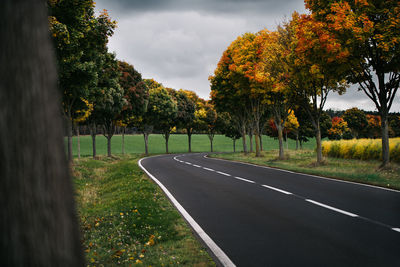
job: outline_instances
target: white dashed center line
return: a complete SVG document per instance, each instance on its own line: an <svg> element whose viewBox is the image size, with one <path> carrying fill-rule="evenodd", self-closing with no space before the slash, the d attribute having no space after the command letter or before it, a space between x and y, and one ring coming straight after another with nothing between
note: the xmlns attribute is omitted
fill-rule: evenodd
<svg viewBox="0 0 400 267"><path fill-rule="evenodd" d="M231 175L220 171L216 171L216 173L218 173L222 175L228 176L232 176Z"/></svg>
<svg viewBox="0 0 400 267"><path fill-rule="evenodd" d="M275 191L289 195L292 195L292 193L287 191L282 190L277 188L265 185L262 185L263 187L268 188L272 190L276 190Z"/></svg>
<svg viewBox="0 0 400 267"><path fill-rule="evenodd" d="M400 232L400 228L392 228L392 230L399 232Z"/></svg>
<svg viewBox="0 0 400 267"><path fill-rule="evenodd" d="M204 169L210 171L214 171L216 170L210 169L212 168L201 167Z"/></svg>
<svg viewBox="0 0 400 267"><path fill-rule="evenodd" d="M354 217L358 217L358 215L339 209L323 204L319 202L314 201L309 199L305 199L306 201L322 207L335 211L339 213L341 213L348 216Z"/></svg>
<svg viewBox="0 0 400 267"><path fill-rule="evenodd" d="M255 183L256 182L247 179L235 176L234 178L247 182L251 183Z"/></svg>

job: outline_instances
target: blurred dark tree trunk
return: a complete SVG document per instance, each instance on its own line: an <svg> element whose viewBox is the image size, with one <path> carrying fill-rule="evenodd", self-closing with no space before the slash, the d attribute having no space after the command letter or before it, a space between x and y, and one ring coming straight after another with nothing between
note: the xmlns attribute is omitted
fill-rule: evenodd
<svg viewBox="0 0 400 267"><path fill-rule="evenodd" d="M2 0L0 11L0 135L0 266L80 266L84 265L73 195L64 146L61 116L61 104L57 87L56 67L51 45L45 1Z"/></svg>

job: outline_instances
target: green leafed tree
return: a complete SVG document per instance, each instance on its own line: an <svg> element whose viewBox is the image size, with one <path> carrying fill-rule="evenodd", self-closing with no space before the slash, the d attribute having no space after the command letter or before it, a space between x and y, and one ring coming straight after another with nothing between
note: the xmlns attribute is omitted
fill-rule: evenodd
<svg viewBox="0 0 400 267"><path fill-rule="evenodd" d="M124 153L124 146L125 144L124 139L125 129L127 125L131 125L146 112L148 104L149 93L148 92L148 88L146 84L143 80L141 75L133 66L126 62L120 61L118 63L121 74L119 78L119 85L123 88L125 96L126 102L121 113L119 118L121 122L123 128L122 135L122 150Z"/></svg>
<svg viewBox="0 0 400 267"><path fill-rule="evenodd" d="M94 0L70 1L50 0L46 2L48 7L50 29L57 57L57 65L59 72L59 85L62 95L63 112L67 123L68 139L68 159L72 161L72 130L73 114L82 104L82 99L88 99L91 89L97 86L98 70L98 56L104 53L109 36L111 36L116 25L115 21L110 20L107 12L103 12L97 18L94 13Z"/></svg>

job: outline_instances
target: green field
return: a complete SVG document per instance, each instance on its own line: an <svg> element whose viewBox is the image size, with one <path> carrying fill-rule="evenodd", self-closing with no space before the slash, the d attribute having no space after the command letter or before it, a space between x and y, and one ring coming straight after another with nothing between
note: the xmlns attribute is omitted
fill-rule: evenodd
<svg viewBox="0 0 400 267"><path fill-rule="evenodd" d="M144 153L144 142L143 135L125 135L125 153L130 154L140 154ZM187 135L178 134L174 134L170 136L169 145L169 153L179 153L188 152L188 146ZM196 134L192 136L192 152L210 152L210 143L206 134ZM153 134L149 136L149 153L154 154L165 153L165 141L161 134ZM214 151L221 152L233 152L233 143L231 139L221 135L216 135L214 139ZM80 136L81 149L81 156L92 156L92 141L90 136ZM96 143L97 155L106 155L107 151L107 142L105 137L99 134L96 138ZM112 139L112 154L122 154L122 135L115 135ZM263 146L264 150L278 149L278 140L267 136L263 136ZM315 145L314 139L302 145L306 149L314 149ZM73 136L73 152L74 156L77 156L77 138ZM236 141L236 147L237 151L242 151L242 139ZM295 141L289 139L289 149L295 149Z"/></svg>

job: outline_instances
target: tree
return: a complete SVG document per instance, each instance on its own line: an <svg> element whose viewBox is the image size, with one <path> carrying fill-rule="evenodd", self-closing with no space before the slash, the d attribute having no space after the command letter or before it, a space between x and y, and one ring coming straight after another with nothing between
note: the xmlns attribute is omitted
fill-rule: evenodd
<svg viewBox="0 0 400 267"><path fill-rule="evenodd" d="M325 23L330 33L334 37L333 41L346 59L341 65L346 68L348 81L359 85L359 89L363 91L374 103L381 117L382 155L382 167L389 163L389 133L388 116L400 84L400 51L399 47L400 29L400 6L398 2L389 0L375 1L370 0L356 1L334 1L306 0L306 7L311 10L313 16L318 22Z"/></svg>
<svg viewBox="0 0 400 267"><path fill-rule="evenodd" d="M170 129L170 117L174 121L176 116L177 108L176 103L165 88L161 84L157 87L150 87L149 92L149 101L147 110L143 116L137 120L136 125L138 125L142 132L144 137L145 145L145 152L147 156L149 152L148 147L148 138L150 134L153 130L155 128L163 132L164 137L166 142L166 150L168 150L168 144Z"/></svg>
<svg viewBox="0 0 400 267"><path fill-rule="evenodd" d="M346 90L347 85L343 79L343 71L338 63L342 61L345 55L332 44L332 37L326 30L323 23L315 21L314 17L310 15L304 15L300 16L295 12L292 17L291 26L295 29L296 37L293 41L292 52L290 55L289 75L292 97L292 101L297 103L305 109L313 126L316 140L317 164L322 163L321 129L320 121L324 106L328 96L331 91L335 91L341 94Z"/></svg>
<svg viewBox="0 0 400 267"><path fill-rule="evenodd" d="M74 1L52 1L48 1L50 28L57 57L57 62L59 73L59 85L62 95L63 112L67 123L68 133L68 158L71 163L72 159L72 131L73 113L81 107L81 99L88 99L90 89L96 87L98 68L97 61L98 56L104 52L109 36L111 36L116 25L115 21L111 21L106 11L101 13L99 17L94 17L94 4L93 0Z"/></svg>
<svg viewBox="0 0 400 267"><path fill-rule="evenodd" d="M230 67L233 63L232 57L233 51L233 43L224 51L213 76L208 77L211 84L211 99L213 104L218 112L228 112L235 118L236 126L241 133L243 145L243 152L247 153L246 131L249 115L249 107L248 98L243 96L238 92L243 88L247 88L249 85L249 81L244 76L232 71Z"/></svg>
<svg viewBox="0 0 400 267"><path fill-rule="evenodd" d="M119 70L118 63L115 58L115 54L105 53L102 65L102 70L99 74L99 81L97 87L93 113L94 119L98 124L102 125L104 137L107 139L107 153L108 157L111 157L111 141L116 129L116 124L124 106L126 105L126 100L124 97L124 91L119 84L119 78L121 74Z"/></svg>
<svg viewBox="0 0 400 267"><path fill-rule="evenodd" d="M167 89L157 91L157 95L153 94L154 97L152 102L153 104L152 108L154 112L152 116L153 116L153 120L155 129L161 132L165 140L166 153L169 153L169 149L168 144L170 135L177 123L177 119L178 111L177 103L173 96L169 92Z"/></svg>
<svg viewBox="0 0 400 267"><path fill-rule="evenodd" d="M176 120L179 128L186 129L186 133L188 136L188 152L192 152L191 145L191 136L195 127L194 123L195 121L196 102L197 102L199 98L194 92L182 89L176 92L175 97L177 104L177 109L178 107Z"/></svg>
<svg viewBox="0 0 400 267"><path fill-rule="evenodd" d="M60 108L61 103L57 86L57 69L49 34L45 4L40 1L18 1L6 0L1 2L0 15L0 35L4 38L0 44L0 100L1 104L0 121L0 190L0 247L2 255L0 262L0 266L84 266L84 259L82 254L77 217L74 205L73 192L64 146Z"/></svg>
<svg viewBox="0 0 400 267"><path fill-rule="evenodd" d="M288 132L292 133L294 135L296 142L296 150L298 149L299 135L299 126L300 126L296 116L293 110L290 110L287 118L286 127L286 142L288 142L287 137Z"/></svg>
<svg viewBox="0 0 400 267"><path fill-rule="evenodd" d="M343 117L344 121L348 123L347 124L354 138L358 138L361 132L364 130L368 123L367 120L365 113L361 110L355 107L354 108L348 109L344 112Z"/></svg>
<svg viewBox="0 0 400 267"><path fill-rule="evenodd" d="M381 117L377 115L374 115L368 114L366 115L368 124L367 129L369 139L370 138L380 138L381 136L381 130L380 132L381 126Z"/></svg>
<svg viewBox="0 0 400 267"><path fill-rule="evenodd" d="M132 124L135 119L143 115L147 110L149 94L147 85L143 80L141 75L133 66L126 62L122 61L118 61L119 71L121 72L121 76L119 78L119 85L123 88L125 96L126 104L123 108L119 118L121 122L119 123L123 126L122 139L122 151L124 151L124 138L125 130L126 126Z"/></svg>
<svg viewBox="0 0 400 267"><path fill-rule="evenodd" d="M332 125L330 129L328 131L328 135L329 139L339 140L343 138L346 133L350 132L350 130L347 123L343 118L339 117L333 117L332 120Z"/></svg>
<svg viewBox="0 0 400 267"><path fill-rule="evenodd" d="M227 112L222 112L224 113L218 113L218 120L219 124L218 126L218 130L227 137L231 138L233 142L233 152L236 152L236 141L241 138L241 134L232 116Z"/></svg>

